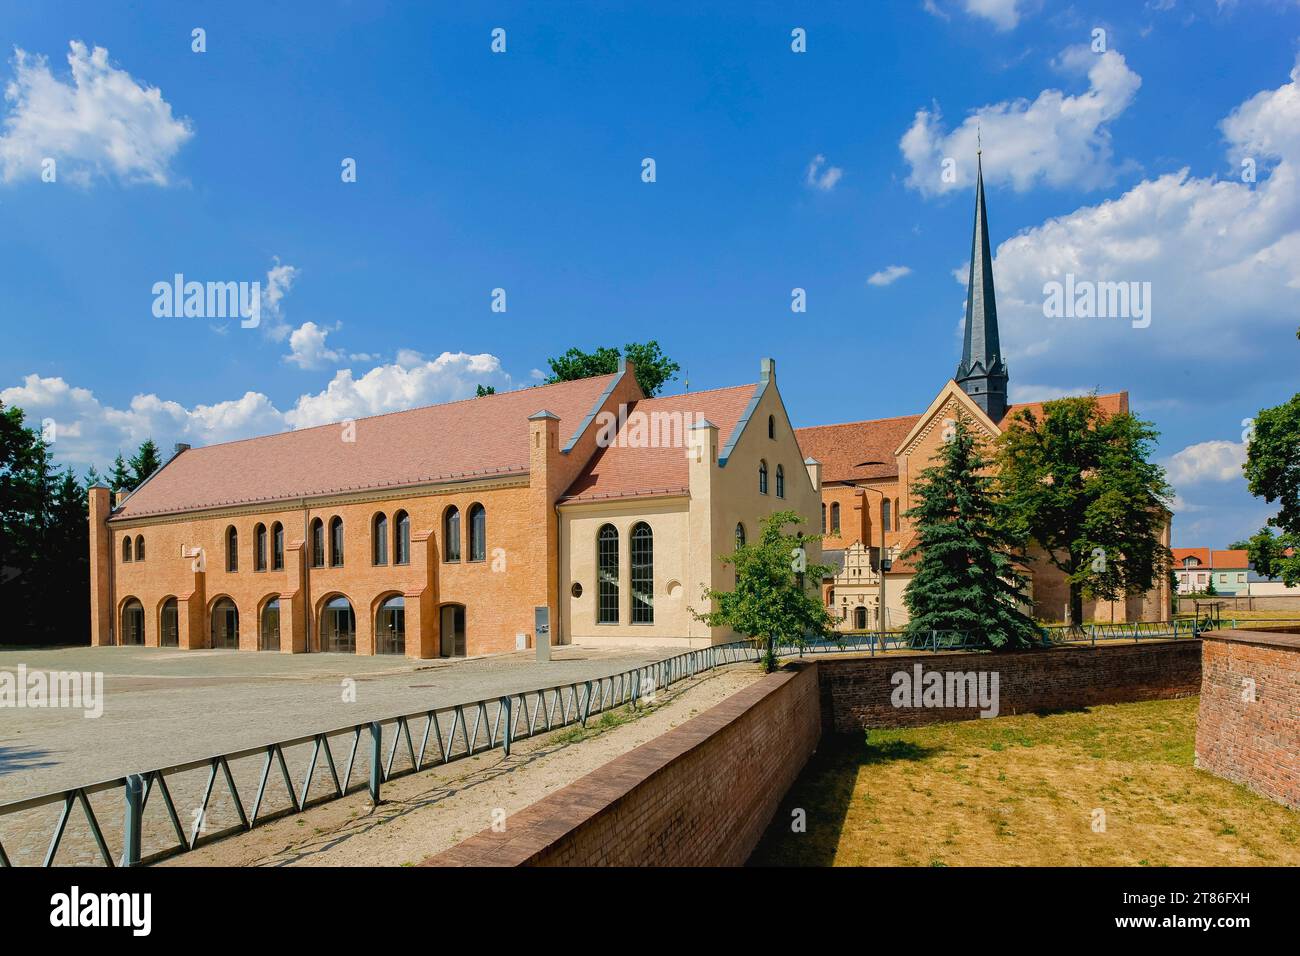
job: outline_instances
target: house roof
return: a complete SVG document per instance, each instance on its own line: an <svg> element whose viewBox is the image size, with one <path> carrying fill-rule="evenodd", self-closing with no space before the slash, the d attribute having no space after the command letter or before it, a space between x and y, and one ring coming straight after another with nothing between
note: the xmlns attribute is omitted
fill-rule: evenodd
<svg viewBox="0 0 1300 956"><path fill-rule="evenodd" d="M591 501L641 496L686 494L689 489L689 427L703 418L718 428L719 448L726 447L758 386L750 385L645 399L629 404L627 416L608 445L599 449L570 486L561 501ZM646 447L637 437L637 428L649 430L650 416L666 414L674 417L658 421L681 422L678 439L663 436Z"/></svg>
<svg viewBox="0 0 1300 956"><path fill-rule="evenodd" d="M1182 568L1187 557L1195 557L1200 563L1200 567L1217 569L1246 569L1249 564L1248 552L1243 549L1211 549L1203 547L1193 547L1189 548L1171 548L1175 569Z"/></svg>
<svg viewBox="0 0 1300 956"><path fill-rule="evenodd" d="M362 418L351 424L355 441L345 441L341 425L337 423L182 451L132 494L113 518L130 518L252 503L271 502L353 491L514 474L528 474L530 458L528 417L544 409L559 418L562 439L579 426L616 375L611 374Z"/></svg>
<svg viewBox="0 0 1300 956"><path fill-rule="evenodd" d="M795 430L802 451L822 462L822 478L824 482L844 482L897 477L898 470L895 452L924 416L912 415L898 417L840 424L806 427ZM1108 416L1128 411L1128 392L1120 392L1097 396L1100 408ZM1012 404L998 424L1002 428L1006 427L1013 415L1023 410L1042 418L1044 402Z"/></svg>

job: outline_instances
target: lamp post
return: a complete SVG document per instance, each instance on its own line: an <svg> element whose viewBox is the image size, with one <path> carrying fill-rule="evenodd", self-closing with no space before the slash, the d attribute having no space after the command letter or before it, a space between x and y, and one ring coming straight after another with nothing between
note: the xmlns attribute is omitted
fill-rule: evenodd
<svg viewBox="0 0 1300 956"><path fill-rule="evenodd" d="M860 484L856 486L864 491L869 491L880 496L881 500L880 543L880 553L878 570L879 582L879 625L882 633L886 631L885 574L892 562L886 557L884 516L884 501L888 499L884 492L873 487Z"/></svg>

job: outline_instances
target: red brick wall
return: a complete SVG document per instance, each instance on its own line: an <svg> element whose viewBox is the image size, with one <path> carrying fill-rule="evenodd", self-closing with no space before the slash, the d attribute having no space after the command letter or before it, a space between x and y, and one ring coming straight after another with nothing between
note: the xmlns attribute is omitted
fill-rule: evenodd
<svg viewBox="0 0 1300 956"><path fill-rule="evenodd" d="M880 657L829 657L819 660L821 706L825 730L852 734L867 728L900 727L979 718L979 707L894 707L890 700L896 686L892 676L901 670L911 674L917 662L926 671L998 672L998 715L1195 695L1200 688L1200 642L1192 640L1085 647L1070 647L992 655L975 653Z"/></svg>
<svg viewBox="0 0 1300 956"><path fill-rule="evenodd" d="M423 863L428 866L602 865L675 866L743 865L767 827L779 803L815 749L820 736L817 663L801 663L765 677L701 715L618 758L576 782L507 819L503 832L485 831Z"/></svg>
<svg viewBox="0 0 1300 956"><path fill-rule="evenodd" d="M1196 738L1196 758L1198 767L1241 784L1284 805L1300 809L1300 635L1226 630L1203 634L1202 683Z"/></svg>

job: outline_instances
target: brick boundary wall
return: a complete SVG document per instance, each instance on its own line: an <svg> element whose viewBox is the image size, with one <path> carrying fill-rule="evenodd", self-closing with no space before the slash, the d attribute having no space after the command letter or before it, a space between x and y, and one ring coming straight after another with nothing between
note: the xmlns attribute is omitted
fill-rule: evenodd
<svg viewBox="0 0 1300 956"><path fill-rule="evenodd" d="M1300 809L1300 634L1223 630L1203 634L1203 675L1196 736L1196 765L1202 769L1245 786L1263 796L1293 808ZM1253 701L1246 699L1247 679L1254 680Z"/></svg>
<svg viewBox="0 0 1300 956"><path fill-rule="evenodd" d="M423 862L422 866L592 866L739 866L746 861L769 824L779 804L817 746L820 737L817 662L800 662L768 675L700 715L633 750L508 818L503 832L484 831Z"/></svg>
<svg viewBox="0 0 1300 956"><path fill-rule="evenodd" d="M829 657L819 660L821 707L824 731L840 733L859 733L864 729L914 726L979 718L980 707L893 707L894 674L903 670L913 677L918 663L923 671L998 673L998 716L1099 705L1190 696L1199 692L1201 683L1201 646L1198 640L1177 640L1096 646L1075 646L995 654L963 653L917 656Z"/></svg>

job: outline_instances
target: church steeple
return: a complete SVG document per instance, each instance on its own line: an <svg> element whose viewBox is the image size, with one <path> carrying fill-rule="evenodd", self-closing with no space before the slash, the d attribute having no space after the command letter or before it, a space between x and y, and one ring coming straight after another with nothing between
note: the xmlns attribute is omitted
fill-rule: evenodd
<svg viewBox="0 0 1300 956"><path fill-rule="evenodd" d="M1001 354L992 268L992 258L983 188L981 150L977 155L977 185L975 219L965 320L963 354L954 379L995 422L999 422L1006 412L1008 373Z"/></svg>

